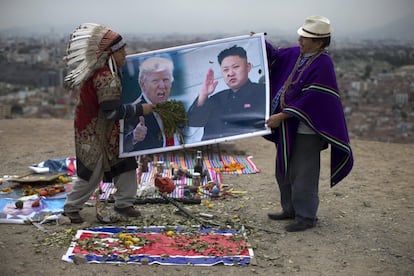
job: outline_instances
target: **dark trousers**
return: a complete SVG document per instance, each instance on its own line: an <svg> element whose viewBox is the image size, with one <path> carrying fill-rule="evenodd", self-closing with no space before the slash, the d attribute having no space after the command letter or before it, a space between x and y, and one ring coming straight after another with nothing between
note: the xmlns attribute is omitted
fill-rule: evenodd
<svg viewBox="0 0 414 276"><path fill-rule="evenodd" d="M310 223L316 223L317 217L316 215L319 203L318 188L319 190L320 162L320 151L322 150L324 143L321 138L317 135L301 134L297 134L292 152L288 162L287 176L283 177L276 169L276 177L279 187L281 199L281 204L283 211L289 214L294 215L296 220L301 220Z"/></svg>

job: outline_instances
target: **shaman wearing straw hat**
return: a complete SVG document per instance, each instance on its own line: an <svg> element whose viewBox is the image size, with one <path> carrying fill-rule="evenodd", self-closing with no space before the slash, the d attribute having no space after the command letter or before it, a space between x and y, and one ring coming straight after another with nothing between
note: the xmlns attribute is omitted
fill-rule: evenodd
<svg viewBox="0 0 414 276"><path fill-rule="evenodd" d="M68 195L64 207L64 213L74 224L83 222L80 212L85 202L91 197L102 180L104 175L108 175L113 179L116 190L114 197L115 201L114 208L119 214L130 217L136 217L140 215L139 211L133 208L137 188L136 173L137 164L134 157L118 159L119 147L119 137L120 131L119 120L133 117L146 115L152 113L152 104L122 104L121 94L122 90L119 69L124 65L126 56L125 43L122 36L103 25L87 23L79 26L71 35L67 50L67 54L64 58L71 70L64 79L66 88L77 92L79 96L75 114L75 139L77 174L78 178L72 190Z"/></svg>
<svg viewBox="0 0 414 276"><path fill-rule="evenodd" d="M304 24L297 30L299 46L275 49L270 43L266 42L266 47L269 65L272 104L271 111L267 124L272 130L272 134L265 137L275 143L277 151L276 164L276 179L279 185L281 209L281 213L268 213L269 218L275 220L294 220L285 229L290 232L301 231L314 227L317 221L317 211L319 203L318 191L320 170L320 152L324 149L331 147L331 173L330 184L332 188L349 174L353 166L353 157L339 90L336 79L333 62L326 49L330 45L332 30L329 18L321 16L311 16L306 18Z"/></svg>

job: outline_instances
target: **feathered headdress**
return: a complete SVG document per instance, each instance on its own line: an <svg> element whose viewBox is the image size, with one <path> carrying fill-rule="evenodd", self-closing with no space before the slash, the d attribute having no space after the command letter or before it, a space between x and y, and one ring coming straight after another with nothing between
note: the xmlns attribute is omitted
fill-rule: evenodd
<svg viewBox="0 0 414 276"><path fill-rule="evenodd" d="M96 70L102 68L107 61L109 55L125 46L125 43L119 34L111 30L106 26L93 23L83 23L71 34L69 43L67 49L67 54L64 58L68 67L73 68L67 75L64 80L66 88L72 89L81 85L83 81L87 80ZM117 70L114 62L111 57L109 64L112 72Z"/></svg>

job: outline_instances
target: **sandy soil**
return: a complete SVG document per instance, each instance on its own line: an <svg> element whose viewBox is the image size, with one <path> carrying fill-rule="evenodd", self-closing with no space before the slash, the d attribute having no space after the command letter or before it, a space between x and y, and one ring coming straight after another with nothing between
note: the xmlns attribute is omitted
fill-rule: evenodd
<svg viewBox="0 0 414 276"><path fill-rule="evenodd" d="M197 275L413 275L414 271L414 157L414 144L390 144L358 140L352 141L356 164L351 174L332 190L329 186L329 151L323 152L320 192L319 224L314 228L300 233L287 233L284 229L286 222L268 221L266 213L279 209L279 195L274 178L274 146L260 137L235 141L232 149L253 156L253 160L261 172L253 175L225 176L224 182L238 190L247 190L247 194L240 197L217 201L214 208L207 211L217 215L219 220L224 221L237 215L241 220L254 227L248 229L248 238L254 249L255 261L247 266L222 266L204 267L83 264L76 265L62 261L61 257L67 251L67 242L58 242L67 230L86 226L47 224L45 233L30 225L0 224L0 275L6 275ZM28 166L50 158L63 158L74 154L72 121L53 119L13 119L0 121L0 177L7 175L22 175L28 172ZM166 218L165 214L175 210L172 205L152 205L139 206L144 216L159 214L159 224ZM97 225L94 208L84 208L83 214L88 221L86 225ZM187 205L190 211L202 211L204 206ZM186 219L177 215L176 222L180 223Z"/></svg>

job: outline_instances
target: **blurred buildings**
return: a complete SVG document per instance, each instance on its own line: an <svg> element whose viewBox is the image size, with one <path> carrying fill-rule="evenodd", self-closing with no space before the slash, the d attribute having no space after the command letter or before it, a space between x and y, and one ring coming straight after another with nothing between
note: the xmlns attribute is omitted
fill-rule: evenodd
<svg viewBox="0 0 414 276"><path fill-rule="evenodd" d="M339 86L341 90L344 108L347 119L351 139L359 139L401 143L414 143L414 43L398 41L373 41L335 41L332 45L330 50L335 62ZM65 54L66 40L57 36L29 38L18 37L5 39L0 36L0 118L28 117L49 118L72 118L75 102L70 93L62 88L63 78L66 73L65 65L62 58ZM146 37L128 37L128 49L130 53L136 53L214 39L219 37L201 37L193 38L172 36L160 38ZM284 46L289 45L290 41L266 38L276 45Z"/></svg>

